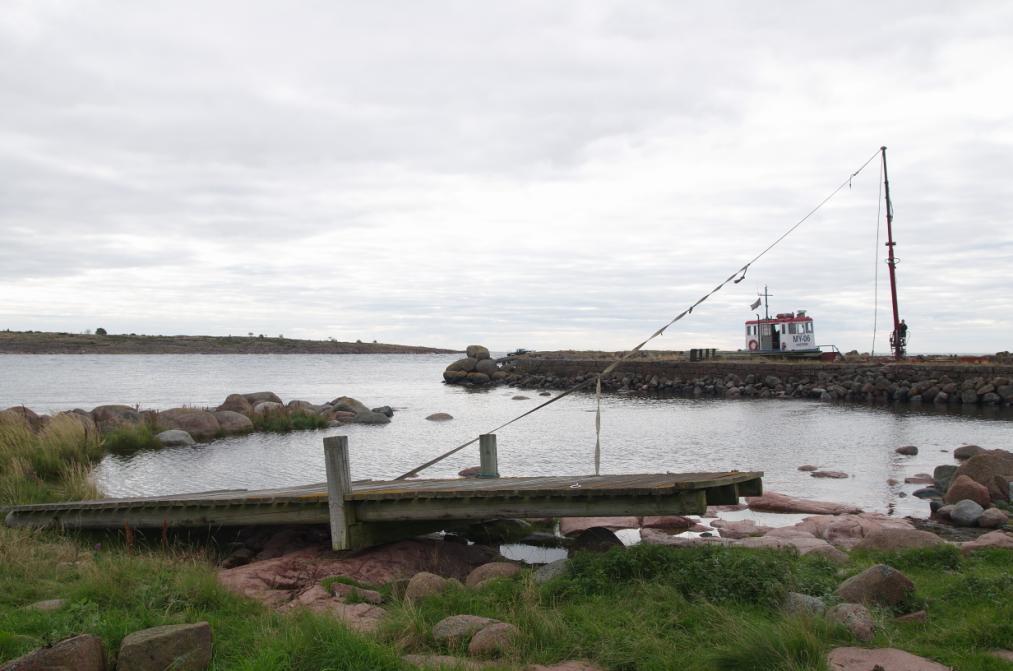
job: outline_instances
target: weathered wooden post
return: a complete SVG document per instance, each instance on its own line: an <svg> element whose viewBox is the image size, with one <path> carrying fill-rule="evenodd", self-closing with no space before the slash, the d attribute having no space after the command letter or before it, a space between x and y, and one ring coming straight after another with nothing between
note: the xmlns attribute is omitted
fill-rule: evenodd
<svg viewBox="0 0 1013 671"><path fill-rule="evenodd" d="M350 512L345 506L345 494L351 491L351 482L347 436L324 437L324 445L330 525L333 550L345 550L351 548L349 529L351 523Z"/></svg>
<svg viewBox="0 0 1013 671"><path fill-rule="evenodd" d="M480 460L480 478L499 478L496 439L496 434L482 434L479 438Z"/></svg>

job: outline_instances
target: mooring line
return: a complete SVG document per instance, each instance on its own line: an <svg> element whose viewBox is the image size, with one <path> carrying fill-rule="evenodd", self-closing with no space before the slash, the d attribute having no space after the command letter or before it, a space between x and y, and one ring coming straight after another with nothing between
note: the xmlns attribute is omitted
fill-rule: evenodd
<svg viewBox="0 0 1013 671"><path fill-rule="evenodd" d="M745 275L749 268L789 236L833 198L857 176L881 153L883 149L877 149L863 164L805 215L752 259L734 272L730 276L635 347L625 352L600 372L503 424L485 433L494 433L535 412L595 382L596 392L596 414L595 423L596 435L594 459L595 475L599 475L601 450L600 441L601 417L601 380L654 339L661 336L668 328L688 315L697 307L723 288L730 282L738 283L735 278ZM448 457L477 442L480 437L476 437L399 476L394 480L402 480L413 476Z"/></svg>

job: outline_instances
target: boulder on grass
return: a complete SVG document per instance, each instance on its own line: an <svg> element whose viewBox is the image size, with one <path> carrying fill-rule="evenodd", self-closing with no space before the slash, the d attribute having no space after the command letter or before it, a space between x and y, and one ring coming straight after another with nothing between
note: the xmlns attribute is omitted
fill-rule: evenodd
<svg viewBox="0 0 1013 671"><path fill-rule="evenodd" d="M404 595L405 601L412 601L443 592L450 586L451 581L441 576L427 572L418 572L408 582Z"/></svg>
<svg viewBox="0 0 1013 671"><path fill-rule="evenodd" d="M511 624L500 622L487 625L473 635L468 647L468 654L475 656L497 656L506 654L513 650L520 635L518 628Z"/></svg>
<svg viewBox="0 0 1013 671"><path fill-rule="evenodd" d="M472 588L477 588L487 581L495 578L508 577L515 575L520 571L520 567L515 564L507 562L491 562L480 566L471 571L465 580L465 586Z"/></svg>
<svg viewBox="0 0 1013 671"><path fill-rule="evenodd" d="M36 650L22 657L13 660L0 667L4 671L106 671L105 654L101 639L92 635L79 635Z"/></svg>
<svg viewBox="0 0 1013 671"><path fill-rule="evenodd" d="M165 625L134 632L123 639L117 659L117 671L152 671L166 669L177 671L203 671L210 663L212 651L212 634L210 626L206 621L193 624Z"/></svg>
<svg viewBox="0 0 1013 671"><path fill-rule="evenodd" d="M1013 534L1005 532L1001 530L997 530L981 535L975 540L966 542L961 545L961 552L964 554L969 554L979 550L994 549L1000 549L1013 550Z"/></svg>
<svg viewBox="0 0 1013 671"><path fill-rule="evenodd" d="M915 587L911 580L901 572L885 564L877 564L844 581L834 593L845 602L859 604L871 604L892 607L906 600L914 591Z"/></svg>
<svg viewBox="0 0 1013 671"><path fill-rule="evenodd" d="M622 542L611 530L601 527L593 527L580 533L575 539L572 546L572 552L586 551L593 552L606 552L615 547L625 547Z"/></svg>
<svg viewBox="0 0 1013 671"><path fill-rule="evenodd" d="M874 636L875 623L870 612L865 606L855 603L841 603L826 611L826 618L830 622L844 627L858 639L864 642L870 641Z"/></svg>
<svg viewBox="0 0 1013 671"><path fill-rule="evenodd" d="M915 529L891 529L887 528L872 532L854 546L854 550L893 551L931 547L946 544L940 537L932 533Z"/></svg>
<svg viewBox="0 0 1013 671"><path fill-rule="evenodd" d="M462 614L447 617L437 622L432 631L433 638L437 641L451 643L469 638L486 626L497 622L499 620L471 615Z"/></svg>

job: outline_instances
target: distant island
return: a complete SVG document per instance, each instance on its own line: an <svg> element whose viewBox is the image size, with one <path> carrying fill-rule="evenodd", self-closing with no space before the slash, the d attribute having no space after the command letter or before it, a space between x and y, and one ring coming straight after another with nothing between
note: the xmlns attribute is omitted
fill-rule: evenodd
<svg viewBox="0 0 1013 671"><path fill-rule="evenodd" d="M29 331L0 331L0 354L413 354L452 353L460 350L370 342L342 342L334 340L309 340L262 336L209 336L195 335L159 336L128 334L106 334L99 328L96 334L82 334Z"/></svg>

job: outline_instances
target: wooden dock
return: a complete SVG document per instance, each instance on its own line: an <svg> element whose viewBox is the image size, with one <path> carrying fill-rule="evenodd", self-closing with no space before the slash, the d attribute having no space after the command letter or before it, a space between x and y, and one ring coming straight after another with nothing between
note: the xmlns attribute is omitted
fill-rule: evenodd
<svg viewBox="0 0 1013 671"><path fill-rule="evenodd" d="M502 518L703 514L707 505L737 504L740 496L754 496L762 494L762 472L633 474L589 476L498 477L495 455L495 438L483 437L483 476L476 479L437 479L381 481L350 481L347 440L344 436L324 439L328 482L288 488L263 490L228 490L157 497L127 498L18 506L8 510L5 521L8 526L74 528L143 528L311 524L330 524L334 549L353 549L448 528L455 522Z"/></svg>

